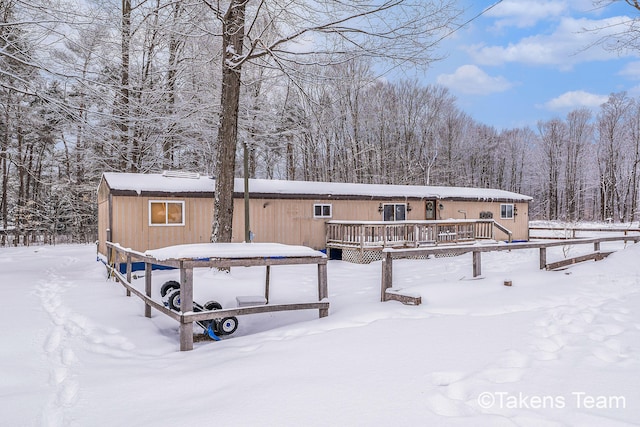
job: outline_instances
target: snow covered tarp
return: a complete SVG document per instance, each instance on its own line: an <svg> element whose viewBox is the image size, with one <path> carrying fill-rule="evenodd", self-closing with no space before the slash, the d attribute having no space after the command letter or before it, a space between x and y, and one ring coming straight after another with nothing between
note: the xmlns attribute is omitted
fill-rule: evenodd
<svg viewBox="0 0 640 427"><path fill-rule="evenodd" d="M326 258L326 254L304 246L277 244L279 243L204 243L200 244L190 244L178 245L146 251L145 255L152 257L160 261L171 259L200 259L223 258L231 259L242 258L268 258L291 257L317 257Z"/></svg>

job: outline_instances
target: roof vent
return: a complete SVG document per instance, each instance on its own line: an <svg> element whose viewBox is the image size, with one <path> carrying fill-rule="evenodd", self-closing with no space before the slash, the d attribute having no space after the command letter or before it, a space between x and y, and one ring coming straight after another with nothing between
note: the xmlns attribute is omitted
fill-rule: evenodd
<svg viewBox="0 0 640 427"><path fill-rule="evenodd" d="M173 171L172 171L163 171L162 175L163 177L172 178L198 179L200 178L200 174L196 172Z"/></svg>

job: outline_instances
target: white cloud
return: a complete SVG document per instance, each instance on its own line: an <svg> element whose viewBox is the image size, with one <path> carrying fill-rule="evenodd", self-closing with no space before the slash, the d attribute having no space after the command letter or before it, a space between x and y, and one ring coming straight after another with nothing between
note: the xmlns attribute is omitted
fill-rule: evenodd
<svg viewBox="0 0 640 427"><path fill-rule="evenodd" d="M453 74L442 74L437 77L437 83L459 92L467 94L484 95L493 93L506 91L514 85L502 76L492 77L475 65L464 65L456 69Z"/></svg>
<svg viewBox="0 0 640 427"><path fill-rule="evenodd" d="M548 109L554 111L560 111L571 110L582 107L593 108L597 108L608 100L608 96L604 95L593 94L585 91L580 90L578 91L569 91L547 102L544 106Z"/></svg>
<svg viewBox="0 0 640 427"><path fill-rule="evenodd" d="M640 61L636 61L634 62L629 62L618 74L626 77L632 80L640 80Z"/></svg>
<svg viewBox="0 0 640 427"><path fill-rule="evenodd" d="M526 0L506 0L501 3L487 12L485 16L498 18L495 24L496 28L509 27L514 26L520 28L530 27L534 26L540 21L552 17L558 17L568 8L564 1L552 1Z"/></svg>
<svg viewBox="0 0 640 427"><path fill-rule="evenodd" d="M515 43L510 43L506 46L493 46L475 45L467 48L470 54L479 64L490 65L498 65L508 62L514 62L535 65L552 65L564 70L572 69L576 64L583 62L608 60L637 53L628 53L624 55L618 52L607 51L597 44L602 37L622 31L629 18L621 16L597 20L592 20L584 18L578 19L566 17L561 19L559 25L552 34L539 34L524 38Z"/></svg>

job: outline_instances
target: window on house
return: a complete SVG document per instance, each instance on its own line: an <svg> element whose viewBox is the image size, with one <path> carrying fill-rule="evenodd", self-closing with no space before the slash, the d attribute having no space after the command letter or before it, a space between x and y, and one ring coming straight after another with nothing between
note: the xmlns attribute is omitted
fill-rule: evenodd
<svg viewBox="0 0 640 427"><path fill-rule="evenodd" d="M402 221L406 219L406 204L383 204L383 221Z"/></svg>
<svg viewBox="0 0 640 427"><path fill-rule="evenodd" d="M332 205L330 204L314 204L314 217L317 218L331 218L332 216Z"/></svg>
<svg viewBox="0 0 640 427"><path fill-rule="evenodd" d="M514 217L514 205L512 204L501 204L501 219L513 219Z"/></svg>
<svg viewBox="0 0 640 427"><path fill-rule="evenodd" d="M184 202L180 201L176 202L172 201L149 201L149 224L153 226L164 225L168 225L175 226L184 225Z"/></svg>

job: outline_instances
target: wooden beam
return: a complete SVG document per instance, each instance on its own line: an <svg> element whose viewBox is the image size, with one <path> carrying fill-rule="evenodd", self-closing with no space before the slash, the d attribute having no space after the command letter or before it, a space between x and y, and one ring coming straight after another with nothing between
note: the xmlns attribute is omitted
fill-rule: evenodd
<svg viewBox="0 0 640 427"><path fill-rule="evenodd" d="M386 301L386 291L392 287L393 274L392 267L392 261L393 259L389 252L388 252L383 255L382 263L381 294L381 302Z"/></svg>
<svg viewBox="0 0 640 427"><path fill-rule="evenodd" d="M481 261L481 252L477 251L473 251L472 253L473 261L472 259L473 267L473 277L477 277L481 275L482 274Z"/></svg>
<svg viewBox="0 0 640 427"><path fill-rule="evenodd" d="M597 261L601 260L605 258L613 252L597 252L576 257L566 259L556 262L547 264L546 267L547 270L554 270L560 268L566 267L577 263L592 260Z"/></svg>
<svg viewBox="0 0 640 427"><path fill-rule="evenodd" d="M126 274L127 282L131 284L132 270L132 258L131 254L127 254L126 257ZM131 292L127 289L126 295L131 297Z"/></svg>
<svg viewBox="0 0 640 427"><path fill-rule="evenodd" d="M547 264L546 263L546 247L540 247L539 250L539 268L541 269L545 269Z"/></svg>
<svg viewBox="0 0 640 427"><path fill-rule="evenodd" d="M269 294L270 288L269 290L270 284L270 270L271 266L267 264L266 269L265 288L265 298L267 302L266 301L267 305L269 301Z"/></svg>
<svg viewBox="0 0 640 427"><path fill-rule="evenodd" d="M181 313L187 313L193 311L193 270L194 269L182 266L180 269L180 309ZM180 343L180 351L188 351L193 349L193 321L184 321L184 316L182 316L179 327Z"/></svg>
<svg viewBox="0 0 640 427"><path fill-rule="evenodd" d="M327 266L326 262L324 263L318 264L317 268L318 280L318 298L320 302L328 297L327 273Z"/></svg>
<svg viewBox="0 0 640 427"><path fill-rule="evenodd" d="M404 294L400 291L395 291L392 289L388 289L385 296L385 301L389 301L393 300L398 301L406 305L421 305L421 296L410 295Z"/></svg>
<svg viewBox="0 0 640 427"><path fill-rule="evenodd" d="M153 308L163 313L176 321L180 321L180 315L177 313L169 309L162 304L155 301L141 292L130 284L126 282L126 277L119 272L114 269L112 271L113 276L126 288L145 302L145 304L149 304Z"/></svg>
<svg viewBox="0 0 640 427"><path fill-rule="evenodd" d="M234 316L272 312L303 310L310 309L329 310L330 304L328 301L323 301L319 302L294 303L288 304L275 304L233 308L218 310L198 312L184 313L181 316L181 322L187 322L191 324L192 322Z"/></svg>
<svg viewBox="0 0 640 427"><path fill-rule="evenodd" d="M145 294L150 300L152 289L152 264L148 263L145 263ZM151 316L151 305L145 302L145 317L150 318Z"/></svg>

